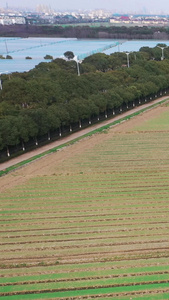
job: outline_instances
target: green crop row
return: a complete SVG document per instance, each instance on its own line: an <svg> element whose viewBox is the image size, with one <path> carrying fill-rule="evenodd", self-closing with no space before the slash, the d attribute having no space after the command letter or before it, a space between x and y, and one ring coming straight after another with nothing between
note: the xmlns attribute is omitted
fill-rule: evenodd
<svg viewBox="0 0 169 300"><path fill-rule="evenodd" d="M158 271L160 273L164 272L164 273L168 272L169 275L169 265L164 265L166 266L157 266L133 268L115 269L100 269L90 271L86 271L66 273L45 274L41 274L32 276L26 276L8 277L0 278L0 285L7 284L7 283L12 285L12 284L16 283L21 285L23 283L21 282L42 281L55 280L59 279L59 281L61 281L67 279L73 279L75 278L79 280L81 278L85 278L87 279L91 277L95 277L114 276L123 276L128 277L132 275L132 277L134 277L146 273L149 273L150 276L154 271L157 275ZM160 274L155 277L158 279L158 276L162 275Z"/></svg>
<svg viewBox="0 0 169 300"><path fill-rule="evenodd" d="M145 273L147 269L143 268L157 268L160 266L164 267L169 265L169 257L157 257L149 259L141 257L141 259L137 258L138 259L124 259L120 261L119 260L107 261L105 258L98 262L87 263L75 264L56 264L51 266L49 265L45 266L44 264L36 266L31 266L29 269L25 266L20 265L20 269L14 266L8 269L1 269L1 275L6 277L7 276L22 276L26 274L28 275L37 274L43 274L43 273L47 274L50 272L56 274L61 274L64 272L70 275L72 273L79 272L83 272L95 270L104 270L109 269L121 272L122 271L128 269L134 269L134 272L141 272L142 268Z"/></svg>
<svg viewBox="0 0 169 300"><path fill-rule="evenodd" d="M56 292L52 293L52 291L47 293L43 292L34 294L22 295L18 295L8 296L8 299L12 300L31 299L42 299L57 298L61 298L74 297L88 295L100 295L116 293L133 292L142 291L146 290L147 292L150 291L155 290L164 289L168 288L168 283L162 283L158 284L152 284L132 286L119 287L109 288L105 288L78 290L63 292ZM3 300L7 299L5 295L5 297L1 296L1 300Z"/></svg>
<svg viewBox="0 0 169 300"><path fill-rule="evenodd" d="M51 289L49 290L56 289L60 290L62 289L66 291L66 289L77 289L81 288L83 289L87 288L88 289L92 289L93 287L97 287L112 286L112 290L114 287L114 285L122 285L134 284L132 285L140 284L140 285L147 282L152 284L153 286L153 280L155 284L156 283L162 281L168 281L169 275L168 277L169 274L157 274L153 275L135 276L113 278L99 279L95 280L93 279L83 280L71 281L55 282L49 283L51 282L38 283L32 284L10 285L4 286L0 286L0 294L5 293L14 293L22 291L26 292L29 291L46 290ZM123 288L125 291L125 286Z"/></svg>

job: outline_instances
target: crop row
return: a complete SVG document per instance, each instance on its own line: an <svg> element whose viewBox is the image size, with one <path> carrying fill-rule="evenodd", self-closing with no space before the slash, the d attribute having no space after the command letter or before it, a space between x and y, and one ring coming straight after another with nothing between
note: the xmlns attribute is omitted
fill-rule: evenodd
<svg viewBox="0 0 169 300"><path fill-rule="evenodd" d="M54 282L63 282L67 281L68 282L72 281L101 279L120 278L132 277L143 276L157 275L168 274L169 274L169 265L165 265L167 266L146 267L142 268L115 269L110 268L104 269L100 269L88 271L78 271L80 272L75 271L70 273L55 273L41 274L29 276L16 276L5 278L7 277L2 277L0 281L0 286L13 285L18 285L31 283Z"/></svg>
<svg viewBox="0 0 169 300"><path fill-rule="evenodd" d="M82 288L76 289L72 288L71 290L58 291L54 288L52 289L49 285L46 290L42 288L43 289L39 290L35 287L34 291L29 289L26 291L22 288L21 291L10 292L4 293L1 294L1 299L3 296L10 296L17 295L18 298L12 297L12 299L24 299L22 295L29 295L30 299L34 298L33 299L45 297L49 298L51 296L55 295L55 298L59 298L63 297L67 299L67 297L71 298L73 297L87 295L100 295L117 293L125 293L122 295L124 295L129 292L136 293L137 291L141 291L146 290L146 294L153 290L158 292L158 290L162 290L163 289L168 292L167 287L168 289L168 282L158 282L150 283L152 282L147 283L145 282L141 283L137 284L130 284L121 286L117 285L113 287L111 286L99 287L95 286L88 288ZM54 294L52 295L52 293L56 293ZM31 295L32 293L32 297L30 297Z"/></svg>
<svg viewBox="0 0 169 300"><path fill-rule="evenodd" d="M41 176L31 173L28 180L5 192L0 195L1 229L0 259L1 267L0 287L1 299L48 299L53 298L76 299L85 298L120 299L139 297L151 295L153 300L169 293L168 287L169 263L168 205L169 195L168 181L169 177L168 138L168 132L138 132L134 131L115 133L111 134L111 130L104 138L102 143L102 135L97 136L94 144L88 142L90 146L69 156L56 165L55 160L57 153L45 158L45 167L38 171ZM20 171L16 171L15 176L16 181ZM63 157L70 149L64 149ZM21 170L21 175L25 170Z"/></svg>

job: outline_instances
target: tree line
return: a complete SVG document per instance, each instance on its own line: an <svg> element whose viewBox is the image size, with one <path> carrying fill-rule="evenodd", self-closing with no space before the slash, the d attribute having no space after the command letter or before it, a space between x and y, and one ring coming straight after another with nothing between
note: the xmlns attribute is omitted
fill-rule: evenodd
<svg viewBox="0 0 169 300"><path fill-rule="evenodd" d="M16 25L18 24L10 25L0 25L0 36L4 37L44 37L48 36L52 37L85 38L99 38L122 39L159 39L163 40L165 39L169 39L169 27L154 27L145 26L141 27L137 26L130 27L124 26L104 26L104 22L103 25L98 27L84 26L65 26L65 27L58 25L43 25L43 26L24 24L26 25Z"/></svg>
<svg viewBox="0 0 169 300"><path fill-rule="evenodd" d="M99 115L107 111L118 109L123 106L127 106L137 100L152 96L156 94L160 91L169 88L169 50L165 47L165 55L166 59L161 60L161 50L158 46L154 48L144 47L137 52L129 53L130 66L128 69L126 53L116 53L109 55L102 53L95 54L86 58L79 64L80 76L78 76L77 67L77 62L70 56L68 60L60 59L54 59L50 62L43 62L39 64L33 69L28 72L20 73L5 74L1 75L2 85L0 92L0 150L7 149L9 152L9 147L21 144L27 143L32 138L36 143L38 138L46 134L50 137L50 133L58 131L64 126L70 126L75 123L80 123L84 120L89 120L93 117L99 117ZM166 45L159 44L160 48Z"/></svg>

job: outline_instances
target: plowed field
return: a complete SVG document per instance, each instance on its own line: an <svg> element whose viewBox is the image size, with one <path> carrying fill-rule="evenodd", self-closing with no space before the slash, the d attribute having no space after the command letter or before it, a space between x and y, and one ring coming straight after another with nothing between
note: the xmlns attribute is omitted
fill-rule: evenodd
<svg viewBox="0 0 169 300"><path fill-rule="evenodd" d="M0 212L1 216L0 223L0 299L7 299L90 299L155 299L169 299L169 106L164 104L106 131L84 139L55 153L42 158L1 178Z"/></svg>

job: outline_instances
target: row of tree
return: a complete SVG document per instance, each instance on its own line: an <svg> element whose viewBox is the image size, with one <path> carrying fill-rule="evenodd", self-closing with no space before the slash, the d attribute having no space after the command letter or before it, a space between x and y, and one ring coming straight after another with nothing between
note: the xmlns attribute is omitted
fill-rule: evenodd
<svg viewBox="0 0 169 300"><path fill-rule="evenodd" d="M109 55L101 53L95 54L85 59L80 65L80 76L78 76L77 69L77 63L73 60L56 59L49 62L41 63L32 70L24 73L14 73L6 75L2 75L2 90L0 90L0 150L4 149L14 145L23 144L31 139L37 140L38 137L48 134L57 130L63 126L70 126L75 123L91 118L109 110L113 110L143 98L149 97L156 94L160 91L169 88L169 59L160 60L160 48L156 47L152 49L146 47L135 53L130 53L130 68L127 67L125 53L116 53ZM165 56L169 54L166 47Z"/></svg>
<svg viewBox="0 0 169 300"><path fill-rule="evenodd" d="M169 38L169 27L154 27L145 26L141 27L137 26L104 26L103 22L103 25L98 27L90 26L63 26L55 25L57 26L46 25L42 26L34 25L29 25L28 23L25 25L16 25L18 24L10 25L0 25L0 36L4 37L5 36L12 37L16 36L16 37L47 36L62 37L85 38L100 38L123 39L157 39L164 40Z"/></svg>

